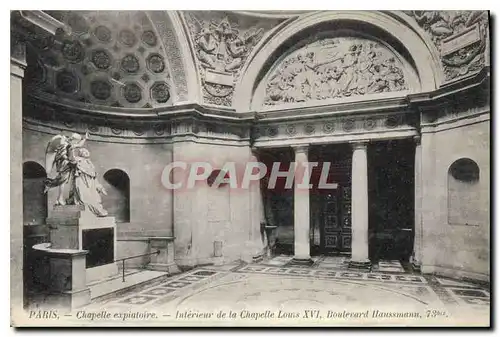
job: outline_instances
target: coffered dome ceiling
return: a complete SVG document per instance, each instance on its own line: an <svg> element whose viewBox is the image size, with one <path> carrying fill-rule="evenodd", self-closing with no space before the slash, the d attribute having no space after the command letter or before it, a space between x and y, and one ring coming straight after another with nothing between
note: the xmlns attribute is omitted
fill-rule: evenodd
<svg viewBox="0 0 500 337"><path fill-rule="evenodd" d="M34 94L40 97L88 107L88 105L135 108L151 108L171 105L171 86L169 73L163 48L157 35L148 18L143 12L91 11L46 11L52 16L72 28L70 36L31 40L28 49L28 67L26 74Z"/></svg>

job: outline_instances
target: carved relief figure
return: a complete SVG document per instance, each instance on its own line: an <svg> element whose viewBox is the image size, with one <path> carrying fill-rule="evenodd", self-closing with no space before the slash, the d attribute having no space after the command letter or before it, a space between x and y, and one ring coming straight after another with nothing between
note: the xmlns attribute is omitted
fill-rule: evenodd
<svg viewBox="0 0 500 337"><path fill-rule="evenodd" d="M312 43L293 53L281 63L271 75L266 88L266 105L345 97L375 93L404 90L408 88L404 78L402 65L389 50L378 43L364 39L352 37L340 37L321 40Z"/></svg>
<svg viewBox="0 0 500 337"><path fill-rule="evenodd" d="M438 42L445 38L458 33L477 22L479 22L483 19L486 12L476 11L410 11L406 13L414 17L417 22L427 31L429 32L434 42Z"/></svg>
<svg viewBox="0 0 500 337"><path fill-rule="evenodd" d="M196 55L200 62L202 86L205 100L209 103L220 105L230 106L232 102L232 95L234 83L237 79L238 73L250 51L260 38L264 30L260 28L253 27L245 30L238 28L237 24L231 21L226 17L219 20L212 19L208 20L199 19L192 14L188 14L187 17L189 26L194 43Z"/></svg>
<svg viewBox="0 0 500 337"><path fill-rule="evenodd" d="M450 35L453 34L453 23L455 16L450 15L446 13L437 11L412 11L414 16L418 23L427 27L437 39L441 39Z"/></svg>
<svg viewBox="0 0 500 337"><path fill-rule="evenodd" d="M196 40L199 50L199 58L203 66L210 68L215 68L215 52L217 45L215 38L212 33L208 28L203 28L200 33Z"/></svg>
<svg viewBox="0 0 500 337"><path fill-rule="evenodd" d="M407 11L406 14L414 18L417 22L429 35L442 55L440 55L447 81L471 72L480 70L485 62L484 55L486 44L488 25L488 14L484 11ZM473 29L476 24L479 30L478 36L467 42L459 49L449 53L443 46L446 40L452 39L467 29Z"/></svg>
<svg viewBox="0 0 500 337"><path fill-rule="evenodd" d="M342 90L346 96L350 96L352 92L355 88L356 82L356 70L359 53L358 52L358 45L354 44L349 47L349 51L344 56L341 61L342 61L342 67L344 75L345 75L342 87Z"/></svg>
<svg viewBox="0 0 500 337"><path fill-rule="evenodd" d="M262 33L262 29L251 30L245 33L240 32L236 27L231 26L231 25L226 17L218 24L212 22L208 23L200 21L191 15L192 21L196 25L191 25L192 29L197 32L195 35L198 57L203 67L216 69L220 71L234 71L240 68L242 64L242 59L248 52L248 46Z"/></svg>
<svg viewBox="0 0 500 337"><path fill-rule="evenodd" d="M227 45L228 51L232 59L226 66L226 71L234 71L240 68L243 63L243 58L250 52L249 46L262 34L263 30L262 28L255 30L250 30L242 37L238 35L233 35Z"/></svg>
<svg viewBox="0 0 500 337"><path fill-rule="evenodd" d="M98 216L107 216L107 211L102 207L100 194L106 194L105 190L98 180L94 165L91 161L89 151L83 147L85 142L89 137L88 132L83 138L78 134L75 133L69 138L63 135L54 136L49 142L46 149L46 166L47 176L45 192L52 188L58 187L58 196L56 201L56 205L84 205L93 213ZM69 183L69 198L64 199L64 188Z"/></svg>
<svg viewBox="0 0 500 337"><path fill-rule="evenodd" d="M362 48L358 57L357 65L356 69L358 84L357 88L358 94L366 94L370 85L370 79L373 75L372 69L376 62L377 58L375 52L371 50L373 48L373 44L370 43L368 48Z"/></svg>

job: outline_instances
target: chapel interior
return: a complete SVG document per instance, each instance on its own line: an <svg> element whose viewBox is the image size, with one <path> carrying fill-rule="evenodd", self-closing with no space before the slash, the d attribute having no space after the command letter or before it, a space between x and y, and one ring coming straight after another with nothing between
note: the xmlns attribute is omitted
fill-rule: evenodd
<svg viewBox="0 0 500 337"><path fill-rule="evenodd" d="M486 295L490 282L490 100L489 12L483 11L11 11L11 94L12 144L11 177L23 190L12 194L11 204L22 204L22 213L12 215L13 292L25 308L53 297L70 308L87 305L118 290L101 284L136 278L135 285L196 270L244 264L248 273L260 273L259 268L307 271L332 265L347 273L382 273L387 266L388 279L396 277L437 278L474 283ZM94 219L78 208L55 206L56 189L45 192L47 143L56 135L91 134L85 144L100 182L107 191L101 202L109 217ZM259 184L236 190L225 184L213 188L208 178L191 189L168 190L162 182L163 170L169 163L208 161L216 174L229 162L261 161L270 169ZM280 163L281 172L300 162L319 162L311 174L311 189L301 192L295 183L287 187L285 177L279 177L274 188L267 188L273 163ZM324 163L329 163L328 180L336 187L321 188L319 182ZM485 301L484 297L453 293L458 302ZM211 271L198 271L198 277L211 277ZM64 255L57 247L73 250ZM139 279L146 271L155 275Z"/></svg>

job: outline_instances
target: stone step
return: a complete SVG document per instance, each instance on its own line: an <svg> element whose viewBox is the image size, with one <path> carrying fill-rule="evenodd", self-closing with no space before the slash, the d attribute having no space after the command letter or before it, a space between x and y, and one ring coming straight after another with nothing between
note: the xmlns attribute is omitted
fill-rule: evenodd
<svg viewBox="0 0 500 337"><path fill-rule="evenodd" d="M400 261L396 260L380 260L378 263L378 269L376 266L375 270L379 271L377 272L390 273L406 273L406 272L402 265Z"/></svg>
<svg viewBox="0 0 500 337"><path fill-rule="evenodd" d="M89 285L91 293L91 303L101 302L111 298L113 298L129 291L137 291L143 288L151 286L157 283L159 284L169 277L169 273L150 270L132 270L125 274L125 282L122 281L122 275L120 275Z"/></svg>

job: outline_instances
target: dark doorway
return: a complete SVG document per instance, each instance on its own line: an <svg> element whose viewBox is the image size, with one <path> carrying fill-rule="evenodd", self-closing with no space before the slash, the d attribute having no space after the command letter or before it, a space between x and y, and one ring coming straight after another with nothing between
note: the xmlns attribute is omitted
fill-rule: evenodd
<svg viewBox="0 0 500 337"><path fill-rule="evenodd" d="M24 306L28 305L29 299L36 289L41 287L45 276L48 270L46 266L44 258L39 255L32 247L37 244L48 241L48 230L45 224L48 212L47 200L47 196L44 192L44 181L46 178L46 171L41 165L33 161L23 162L23 263L23 278Z"/></svg>
<svg viewBox="0 0 500 337"><path fill-rule="evenodd" d="M415 146L413 140L395 140L371 143L368 148L369 196L369 236L370 258L373 262L382 259L407 261L412 252L414 231L414 160Z"/></svg>
<svg viewBox="0 0 500 337"><path fill-rule="evenodd" d="M351 226L351 150L348 144L338 144L312 147L310 152L309 159L310 162L318 162L318 166L314 168L311 177L312 188L310 193L311 227L313 237L312 248L319 254L335 255L340 254L350 254L351 250L352 231ZM336 184L336 187L325 188L321 183ZM321 175L327 173L327 179L322 181Z"/></svg>
<svg viewBox="0 0 500 337"><path fill-rule="evenodd" d="M47 194L43 192L45 187L44 182L46 178L46 173L44 168L36 162L28 161L23 164L23 220L24 224L35 225L45 224L47 216Z"/></svg>
<svg viewBox="0 0 500 337"><path fill-rule="evenodd" d="M274 233L272 242L269 242L271 251L276 255L283 254L290 255L294 255L294 190L293 183L287 187L287 177L278 177L273 187L269 185L269 180L273 165L279 165L279 171L282 172L288 171L294 160L294 154L293 149L289 148L279 148L262 150L259 155L259 159L267 168L267 173L261 182L261 190L263 199L266 222L266 226L276 226Z"/></svg>

